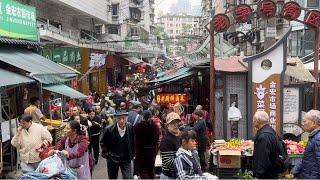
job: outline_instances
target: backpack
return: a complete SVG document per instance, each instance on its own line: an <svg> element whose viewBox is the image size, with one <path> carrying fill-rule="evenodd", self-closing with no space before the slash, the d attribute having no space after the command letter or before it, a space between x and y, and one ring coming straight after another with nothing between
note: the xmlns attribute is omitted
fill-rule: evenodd
<svg viewBox="0 0 320 180"><path fill-rule="evenodd" d="M274 162L274 168L276 171L276 173L281 174L285 172L289 167L289 160L287 151L285 143L282 140L279 136L274 134L270 132L266 132L273 135L277 140L276 148L275 152L276 154Z"/></svg>

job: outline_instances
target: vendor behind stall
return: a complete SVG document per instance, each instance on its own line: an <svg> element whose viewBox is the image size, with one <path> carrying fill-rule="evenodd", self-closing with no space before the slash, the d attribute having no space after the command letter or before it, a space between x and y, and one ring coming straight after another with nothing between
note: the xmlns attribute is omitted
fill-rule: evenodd
<svg viewBox="0 0 320 180"><path fill-rule="evenodd" d="M30 104L24 111L24 113L29 115L32 116L32 121L36 123L40 123L42 119L44 122L45 118L40 109L39 110L40 103L40 99L37 97L32 97L30 100Z"/></svg>

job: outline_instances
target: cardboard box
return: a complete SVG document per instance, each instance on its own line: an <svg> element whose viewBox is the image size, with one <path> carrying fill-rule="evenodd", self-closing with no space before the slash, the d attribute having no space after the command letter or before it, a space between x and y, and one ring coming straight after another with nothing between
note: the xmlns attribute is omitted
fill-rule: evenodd
<svg viewBox="0 0 320 180"><path fill-rule="evenodd" d="M222 150L218 152L218 167L221 168L241 168L241 151L233 150Z"/></svg>

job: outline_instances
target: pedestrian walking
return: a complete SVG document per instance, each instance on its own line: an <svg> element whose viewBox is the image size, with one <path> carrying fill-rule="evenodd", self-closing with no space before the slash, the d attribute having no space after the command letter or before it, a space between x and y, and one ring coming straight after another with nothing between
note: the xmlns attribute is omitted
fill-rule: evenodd
<svg viewBox="0 0 320 180"><path fill-rule="evenodd" d="M181 146L176 153L175 164L177 170L178 178L183 180L188 179L203 179L200 165L194 156L192 152L196 147L197 145L196 132L190 129L186 129L181 132L180 139Z"/></svg>
<svg viewBox="0 0 320 180"><path fill-rule="evenodd" d="M57 144L55 148L63 153L67 158L67 165L71 168L76 171L78 175L78 179L91 179L90 167L88 146L89 142L88 138L81 129L80 124L80 123L74 120L70 121L70 123L69 121L64 130L64 134L65 134Z"/></svg>
<svg viewBox="0 0 320 180"><path fill-rule="evenodd" d="M117 179L119 167L121 170L123 179L133 179L133 175L131 169L131 161L134 155L134 136L133 129L131 124L127 123L127 113L125 112L118 111L114 116L116 120L116 123L104 129L101 141L100 140L102 151L102 157L107 159L108 177L111 179Z"/></svg>
<svg viewBox="0 0 320 180"><path fill-rule="evenodd" d="M40 109L39 110L40 103L40 99L37 97L33 97L31 98L30 99L30 104L24 111L24 113L29 115L32 116L32 121L35 123L40 123L42 119L44 122L45 118Z"/></svg>
<svg viewBox="0 0 320 180"><path fill-rule="evenodd" d="M302 161L295 166L292 170L291 173L298 177L302 179L320 179L320 111L316 110L311 110L305 114L303 122L303 128L305 131L310 133L308 142L304 152L304 155Z"/></svg>
<svg viewBox="0 0 320 180"><path fill-rule="evenodd" d="M91 121L92 126L89 128L90 132L90 143L89 147L91 154L93 154L94 159L94 163L97 164L99 159L99 152L100 148L99 145L100 138L101 124L102 120L101 120L100 116L95 113L95 110L91 109L90 108L88 119L90 123Z"/></svg>
<svg viewBox="0 0 320 180"><path fill-rule="evenodd" d="M274 179L279 177L279 175L284 168L279 166L279 159L280 155L284 157L283 153L286 153L284 148L282 144L282 140L278 136L273 128L269 124L269 117L267 113L263 111L257 111L253 117L253 121L254 127L257 131L256 136L254 141L253 164L253 177L260 179Z"/></svg>
<svg viewBox="0 0 320 180"><path fill-rule="evenodd" d="M159 139L160 132L158 127L152 121L152 115L150 111L146 110L142 112L143 120L138 124L134 126L134 132L136 141L135 148L136 151L135 156L136 157L135 161L135 165L137 169L138 175L141 179L154 179L155 174L154 171L154 166L157 153L158 153Z"/></svg>
<svg viewBox="0 0 320 180"><path fill-rule="evenodd" d="M133 126L139 123L140 123L143 118L140 114L142 110L142 107L140 103L139 104L135 104L133 105L131 110L128 114L128 123L129 123Z"/></svg>
<svg viewBox="0 0 320 180"><path fill-rule="evenodd" d="M176 179L177 177L176 169L174 164L175 156L176 158L176 153L180 146L179 136L180 134L179 125L181 121L180 116L176 113L172 112L167 115L166 120L166 130L165 135L162 140L160 144L160 154L162 162L162 172L160 178L161 179Z"/></svg>
<svg viewBox="0 0 320 180"><path fill-rule="evenodd" d="M194 116L195 122L193 128L197 135L197 148L199 157L200 159L201 169L204 173L206 171L207 163L206 165L206 160L205 156L208 139L206 132L206 123L204 119L203 118L203 111L201 110L196 109L194 112Z"/></svg>
<svg viewBox="0 0 320 180"><path fill-rule="evenodd" d="M12 137L11 144L15 147L16 147L21 159L21 167L22 171L35 171L38 165L41 160L39 156L39 152L36 150L39 149L44 144L50 144L52 141L52 137L50 133L46 128L39 124L32 121L33 117L27 114L24 114L19 117L19 127L17 128L17 132L13 138Z"/></svg>

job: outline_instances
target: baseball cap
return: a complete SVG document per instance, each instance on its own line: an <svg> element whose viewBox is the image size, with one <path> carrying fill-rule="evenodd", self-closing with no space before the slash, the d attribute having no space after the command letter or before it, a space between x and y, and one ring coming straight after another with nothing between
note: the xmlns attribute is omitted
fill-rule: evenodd
<svg viewBox="0 0 320 180"><path fill-rule="evenodd" d="M172 112L168 114L167 113L166 120L166 124L168 124L175 120L181 120L180 115L176 114L178 113Z"/></svg>

